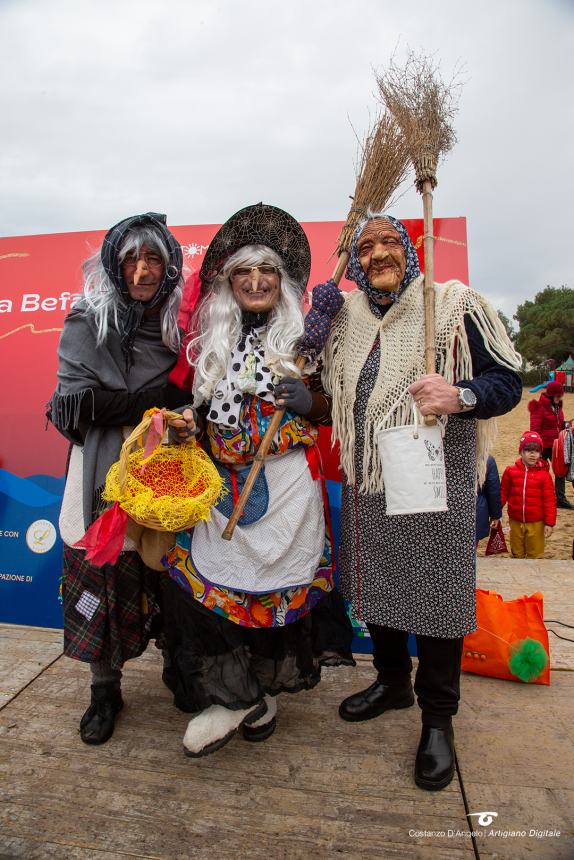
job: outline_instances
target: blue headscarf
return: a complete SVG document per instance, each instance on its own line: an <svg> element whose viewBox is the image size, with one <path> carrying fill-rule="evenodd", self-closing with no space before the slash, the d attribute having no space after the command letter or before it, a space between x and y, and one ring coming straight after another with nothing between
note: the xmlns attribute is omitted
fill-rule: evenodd
<svg viewBox="0 0 574 860"><path fill-rule="evenodd" d="M389 306L382 306L376 301L383 295L390 298L393 302L397 301L404 290L413 279L420 275L420 271L417 253L404 225L397 219L386 214L374 214L360 222L355 231L352 239L350 257L346 274L348 278L356 283L357 287L367 295L371 309L375 315L382 317ZM386 220L390 222L399 234L405 252L406 262L405 274L397 292L383 292L377 289L370 284L358 258L357 247L358 240L366 224L372 220Z"/></svg>

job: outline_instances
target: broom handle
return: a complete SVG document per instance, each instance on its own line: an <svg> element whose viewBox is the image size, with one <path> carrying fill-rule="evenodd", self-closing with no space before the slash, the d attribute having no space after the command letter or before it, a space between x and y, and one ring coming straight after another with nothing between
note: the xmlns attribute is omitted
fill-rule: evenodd
<svg viewBox="0 0 574 860"><path fill-rule="evenodd" d="M349 251L342 251L338 257L338 261L332 276L332 281L333 279L338 286L339 284L349 260L350 256Z"/></svg>
<svg viewBox="0 0 574 860"><path fill-rule="evenodd" d="M274 413L261 442L240 495L235 505L231 516L222 534L223 540L230 540L249 497L254 484L270 448L273 439L278 429L285 413L285 408L277 408ZM338 286L349 259L349 252L342 252L339 257L332 278ZM302 372L307 360L304 356L298 356L295 363L298 369Z"/></svg>
<svg viewBox="0 0 574 860"><path fill-rule="evenodd" d="M423 292L424 304L425 332L425 373L436 373L435 312L434 263L433 215L432 206L433 199L431 181L427 179L423 183L422 193L424 220L424 288ZM436 425L436 416L428 415L423 417L426 426Z"/></svg>
<svg viewBox="0 0 574 860"><path fill-rule="evenodd" d="M260 471L277 430L285 413L285 408L277 408L274 413L258 449L241 492L222 535L223 540L230 540L249 497L256 479ZM303 356L298 356L295 363L298 369L302 371L307 359Z"/></svg>

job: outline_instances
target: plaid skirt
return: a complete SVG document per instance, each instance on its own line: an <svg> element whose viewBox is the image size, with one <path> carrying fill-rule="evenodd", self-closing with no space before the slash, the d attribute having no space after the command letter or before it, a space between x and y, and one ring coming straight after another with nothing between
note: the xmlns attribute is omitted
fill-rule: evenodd
<svg viewBox="0 0 574 860"><path fill-rule="evenodd" d="M136 551L121 552L116 564L97 568L86 562L84 551L64 546L64 563L62 585L64 616L64 653L69 657L86 662L108 661L113 669L121 669L126 660L137 657L143 653L150 639L157 637L161 629L160 573L147 568Z"/></svg>

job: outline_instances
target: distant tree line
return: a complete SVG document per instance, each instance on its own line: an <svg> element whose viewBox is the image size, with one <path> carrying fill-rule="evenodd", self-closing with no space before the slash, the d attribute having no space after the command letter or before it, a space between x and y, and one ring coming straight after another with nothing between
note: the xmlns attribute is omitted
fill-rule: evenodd
<svg viewBox="0 0 574 860"><path fill-rule="evenodd" d="M504 312L498 311L499 316L508 333L524 360L524 381L526 385L536 384L547 378L546 360L553 358L558 366L574 352L574 290L566 286L554 287L549 285L536 295L533 301L528 300L519 305L513 317L519 327L517 332Z"/></svg>

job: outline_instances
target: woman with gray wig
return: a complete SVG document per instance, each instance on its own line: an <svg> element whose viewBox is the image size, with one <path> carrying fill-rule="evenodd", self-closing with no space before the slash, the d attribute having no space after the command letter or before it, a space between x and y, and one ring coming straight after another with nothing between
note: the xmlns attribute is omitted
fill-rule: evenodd
<svg viewBox="0 0 574 860"><path fill-rule="evenodd" d="M108 468L117 460L126 432L140 421L144 410L153 407L175 408L184 405L188 397L167 381L181 342L176 320L182 292L182 252L163 215L148 213L123 220L108 231L99 252L84 263L84 295L66 318L59 345L58 383L48 408L48 417L71 444L59 527L65 548L62 587L64 610L64 654L90 664L92 680L90 705L80 721L80 736L86 744L103 744L113 733L115 716L123 706L120 685L124 661L140 655L157 632L160 609L158 573L146 567L128 536L116 564L95 568L85 560L85 551L74 546L103 509L101 494Z"/></svg>

